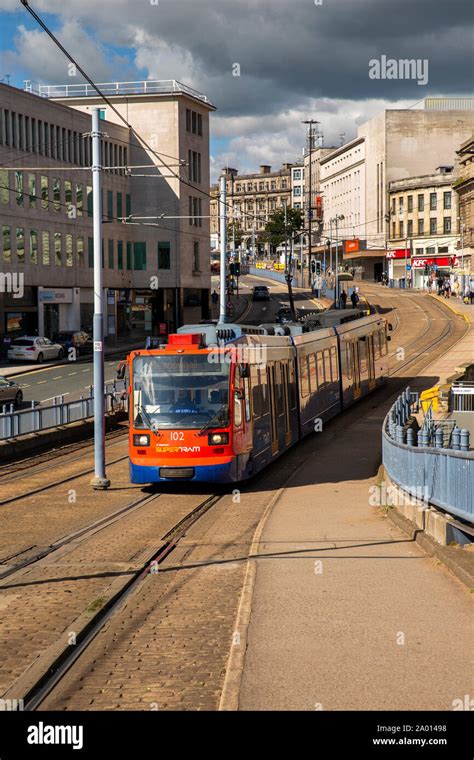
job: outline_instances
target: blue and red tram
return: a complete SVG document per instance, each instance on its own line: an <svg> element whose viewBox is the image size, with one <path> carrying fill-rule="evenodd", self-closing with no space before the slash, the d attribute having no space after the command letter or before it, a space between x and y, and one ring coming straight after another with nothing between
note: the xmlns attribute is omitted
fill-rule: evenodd
<svg viewBox="0 0 474 760"><path fill-rule="evenodd" d="M182 327L159 349L133 351L128 358L130 385L130 474L132 482L144 484L179 481L218 483L235 483L253 476L305 436L318 429L318 421L326 421L369 393L385 381L388 371L387 323L382 317L374 315L336 326L305 332L297 325L272 330L238 325L198 325Z"/></svg>

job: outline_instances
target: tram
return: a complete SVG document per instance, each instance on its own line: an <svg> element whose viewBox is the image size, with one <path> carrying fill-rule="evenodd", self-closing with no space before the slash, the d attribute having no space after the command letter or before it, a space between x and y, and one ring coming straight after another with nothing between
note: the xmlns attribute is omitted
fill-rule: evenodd
<svg viewBox="0 0 474 760"><path fill-rule="evenodd" d="M152 349L133 351L128 358L130 429L129 435L130 477L133 483L145 484L184 481L210 483L237 483L255 475L304 437L315 431L317 421L327 421L384 383L388 373L387 322L382 316L373 315L338 325L305 332L300 324L255 327L233 324L205 324L185 326L170 336L168 343Z"/></svg>

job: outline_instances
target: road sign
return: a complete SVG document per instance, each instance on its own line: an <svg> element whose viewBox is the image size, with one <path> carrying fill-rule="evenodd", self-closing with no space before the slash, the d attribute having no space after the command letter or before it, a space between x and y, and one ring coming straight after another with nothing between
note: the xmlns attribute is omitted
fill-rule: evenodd
<svg viewBox="0 0 474 760"><path fill-rule="evenodd" d="M407 264L406 267L407 271L410 271L411 269L411 264Z"/></svg>

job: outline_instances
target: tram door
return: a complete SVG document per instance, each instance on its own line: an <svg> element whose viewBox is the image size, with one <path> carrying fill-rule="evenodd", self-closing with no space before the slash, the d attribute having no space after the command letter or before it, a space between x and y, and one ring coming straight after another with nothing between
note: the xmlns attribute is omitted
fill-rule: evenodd
<svg viewBox="0 0 474 760"><path fill-rule="evenodd" d="M288 363L281 364L282 370L283 395L285 415L285 442L288 447L291 443L291 420L290 415L289 392L289 368Z"/></svg>
<svg viewBox="0 0 474 760"><path fill-rule="evenodd" d="M360 365L360 357L359 346L358 341L354 340L351 344L351 348L352 368L353 372L354 392L354 399L358 399L361 395L361 388Z"/></svg>
<svg viewBox="0 0 474 760"><path fill-rule="evenodd" d="M272 454L276 454L278 450L277 414L276 402L275 371L275 365L273 364L267 368L267 383L269 391L270 405L271 433Z"/></svg>
<svg viewBox="0 0 474 760"><path fill-rule="evenodd" d="M375 377L375 360L374 339L374 335L368 335L367 338L367 356L368 374L368 378L369 390L371 390L376 386Z"/></svg>

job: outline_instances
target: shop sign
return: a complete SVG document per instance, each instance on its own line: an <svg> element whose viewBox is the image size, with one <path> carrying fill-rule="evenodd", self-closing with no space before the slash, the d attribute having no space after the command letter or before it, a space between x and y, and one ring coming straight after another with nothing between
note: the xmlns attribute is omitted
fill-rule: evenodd
<svg viewBox="0 0 474 760"><path fill-rule="evenodd" d="M55 303L53 304L62 303L72 303L73 297L72 289L49 289L47 290L40 290L38 294L38 298L40 302Z"/></svg>

